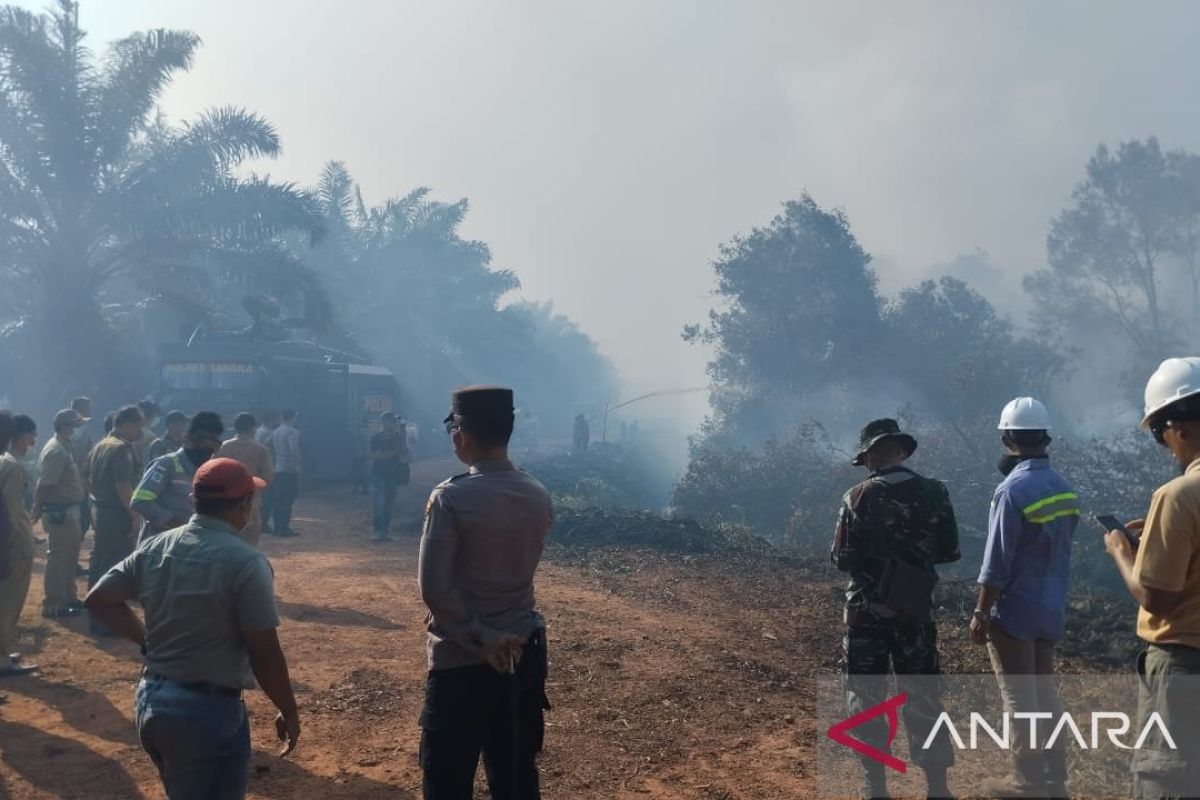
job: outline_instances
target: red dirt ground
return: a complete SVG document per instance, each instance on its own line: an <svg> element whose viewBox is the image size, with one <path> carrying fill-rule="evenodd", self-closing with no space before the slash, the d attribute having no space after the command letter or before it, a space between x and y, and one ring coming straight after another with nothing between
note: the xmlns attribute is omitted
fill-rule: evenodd
<svg viewBox="0 0 1200 800"><path fill-rule="evenodd" d="M834 672L840 641L837 577L829 571L720 557L608 552L584 555L556 552L541 567L538 583L540 605L549 621L552 668L546 751L540 765L547 800L658 798L665 800L762 800L816 795L814 677ZM283 623L280 632L301 703L304 728L298 750L286 760L276 756L270 704L260 692L247 693L255 750L249 796L256 798L418 798L417 719L424 681L423 610L415 585L417 523L428 487L454 469L448 461L416 464L413 486L400 498L403 538L394 544L369 544L369 501L336 488L303 497L296 508L300 539L266 539L264 547L275 568ZM156 775L136 739L130 711L140 663L133 645L88 638L84 620L46 621L36 614L41 602L40 561L23 619L23 651L42 666L40 676L0 682L9 699L0 709L0 800L56 798L162 798ZM965 650L946 655L947 667L980 671L985 664Z"/></svg>

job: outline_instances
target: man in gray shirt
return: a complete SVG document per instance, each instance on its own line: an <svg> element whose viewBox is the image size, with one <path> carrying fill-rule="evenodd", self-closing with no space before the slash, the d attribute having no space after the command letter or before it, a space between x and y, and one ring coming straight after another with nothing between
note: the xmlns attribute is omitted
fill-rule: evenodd
<svg viewBox="0 0 1200 800"><path fill-rule="evenodd" d="M536 757L542 746L547 661L544 619L535 610L533 579L553 517L550 495L538 481L515 467L508 459L507 446L513 431L513 392L507 388L475 386L457 390L452 397L453 411L445 421L458 457L470 470L435 487L427 506L419 559L419 586L428 609L427 636L428 675L420 756L425 800L469 800L481 752L492 796L509 800L535 800L540 796Z"/></svg>
<svg viewBox="0 0 1200 800"><path fill-rule="evenodd" d="M254 512L253 495L266 485L235 460L217 457L197 469L192 486L195 513L187 524L146 540L134 553L108 571L88 594L85 605L108 627L142 647L146 664L135 698L135 717L141 743L154 762L171 800L239 800L245 796L251 752L248 721L240 693L258 683L279 710L275 728L288 753L294 748L301 729L286 662L275 631L279 623L274 597L273 574L264 556L237 535ZM126 602L134 598L145 608L144 626Z"/></svg>

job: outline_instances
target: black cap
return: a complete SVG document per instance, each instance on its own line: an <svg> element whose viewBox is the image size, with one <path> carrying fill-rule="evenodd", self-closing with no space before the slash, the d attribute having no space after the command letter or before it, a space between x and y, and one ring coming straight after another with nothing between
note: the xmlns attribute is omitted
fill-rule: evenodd
<svg viewBox="0 0 1200 800"><path fill-rule="evenodd" d="M480 423L511 422L514 415L514 394L512 390L504 387L483 385L474 385L460 388L454 391L451 398L451 414L443 421L448 423L454 420L456 415L460 418Z"/></svg>
<svg viewBox="0 0 1200 800"><path fill-rule="evenodd" d="M918 447L915 437L901 431L899 424L894 419L884 418L869 422L861 431L856 456L852 461L852 465L861 466L867 452L876 444L885 439L894 438L900 441L907 451L906 458L912 455Z"/></svg>

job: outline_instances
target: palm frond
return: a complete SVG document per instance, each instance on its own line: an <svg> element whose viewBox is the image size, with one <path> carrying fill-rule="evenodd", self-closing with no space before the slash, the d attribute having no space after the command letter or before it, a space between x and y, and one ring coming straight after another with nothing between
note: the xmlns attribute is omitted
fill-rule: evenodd
<svg viewBox="0 0 1200 800"><path fill-rule="evenodd" d="M274 183L264 177L252 176L244 181L227 177L215 181L195 194L174 198L170 205L138 221L132 221L141 236L150 235L155 228L169 230L179 237L208 237L219 243L247 245L265 241L290 232L301 232L308 235L312 243L318 242L325 229L320 207L314 197L289 183Z"/></svg>
<svg viewBox="0 0 1200 800"><path fill-rule="evenodd" d="M53 164L53 170L43 169L41 190L49 203L66 213L73 213L96 172L96 161L90 144L94 127L90 95L94 83L89 51L81 45L85 34L78 26L78 12L76 4L63 1L52 16L36 16L11 6L0 8L0 74L9 106L19 111L20 123L26 128L24 161L39 159L45 164Z"/></svg>
<svg viewBox="0 0 1200 800"><path fill-rule="evenodd" d="M220 109L207 112L194 122L176 130L158 132L159 141L145 148L138 161L130 167L123 177L124 191L129 193L138 207L151 208L167 204L180 195L191 195L210 190L225 182L231 169L246 158L274 155L278 150L278 139L271 125L257 115L235 109Z"/></svg>
<svg viewBox="0 0 1200 800"><path fill-rule="evenodd" d="M323 207L327 216L336 223L347 224L354 209L358 193L356 185L343 162L334 160L325 165L319 177L315 195Z"/></svg>
<svg viewBox="0 0 1200 800"><path fill-rule="evenodd" d="M112 162L121 158L155 106L162 92L176 72L189 70L201 38L192 32L159 29L134 34L113 44L106 59L96 100L99 119L98 143L104 162Z"/></svg>
<svg viewBox="0 0 1200 800"><path fill-rule="evenodd" d="M281 148L279 138L273 126L262 117L246 110L233 107L222 107L206 111L194 122L185 125L182 140L194 147L203 147L216 156L222 168L231 168L250 158L275 157Z"/></svg>

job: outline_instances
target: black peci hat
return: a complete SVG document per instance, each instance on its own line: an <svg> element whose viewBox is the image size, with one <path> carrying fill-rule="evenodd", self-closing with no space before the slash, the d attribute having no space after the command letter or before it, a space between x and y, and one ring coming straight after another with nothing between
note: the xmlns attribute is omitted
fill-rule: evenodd
<svg viewBox="0 0 1200 800"><path fill-rule="evenodd" d="M474 385L456 389L451 395L451 412L443 422L450 423L456 418L485 424L511 422L514 417L514 395L512 390L504 387L484 385Z"/></svg>
<svg viewBox="0 0 1200 800"><path fill-rule="evenodd" d="M905 447L907 451L906 458L912 455L918 445L914 437L901 431L898 423L894 419L884 418L869 422L860 433L858 448L855 457L851 463L856 466L861 466L867 452L876 444L884 439L893 438L898 439Z"/></svg>

